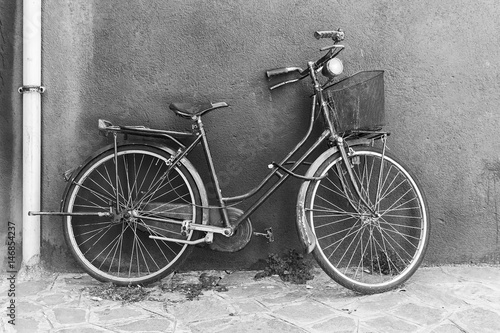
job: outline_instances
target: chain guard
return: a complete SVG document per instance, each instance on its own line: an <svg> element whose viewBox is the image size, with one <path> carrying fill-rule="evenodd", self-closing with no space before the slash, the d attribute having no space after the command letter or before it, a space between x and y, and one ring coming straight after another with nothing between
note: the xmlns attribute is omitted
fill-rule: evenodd
<svg viewBox="0 0 500 333"><path fill-rule="evenodd" d="M220 234L214 234L213 243L209 244L209 248L216 251L223 252L236 252L242 249L247 245L251 238L253 230L251 222L249 218L247 218L240 223L237 227L232 236L228 237L224 236ZM243 213L243 211L239 209L230 206L227 210L229 219L232 225Z"/></svg>

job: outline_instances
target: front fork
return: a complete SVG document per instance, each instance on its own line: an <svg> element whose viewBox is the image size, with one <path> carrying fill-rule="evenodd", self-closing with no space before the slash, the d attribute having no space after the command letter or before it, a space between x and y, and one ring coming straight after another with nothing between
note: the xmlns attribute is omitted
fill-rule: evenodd
<svg viewBox="0 0 500 333"><path fill-rule="evenodd" d="M355 193L359 200L372 216L377 218L381 216L378 212L379 199L381 188L382 177L384 166L384 161L386 146L386 140L387 134L383 134L381 138L383 143L382 156L380 163L379 173L376 196L376 200L373 205L368 202L362 193L353 171L353 166L350 161L349 157L353 155L354 151L349 148L349 152L346 149L345 141L340 136L336 140L336 145L340 153L349 177L348 178L350 183L354 189ZM351 187L346 182L346 178L342 176L342 173L339 165L337 168L340 181L341 182L347 197L351 205L356 211L361 210L359 206L355 204L353 200L349 197L347 188Z"/></svg>

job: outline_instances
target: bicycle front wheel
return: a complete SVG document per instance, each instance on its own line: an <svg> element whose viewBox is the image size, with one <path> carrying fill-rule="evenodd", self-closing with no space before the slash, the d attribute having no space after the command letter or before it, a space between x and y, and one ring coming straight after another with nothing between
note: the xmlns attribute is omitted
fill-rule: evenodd
<svg viewBox="0 0 500 333"><path fill-rule="evenodd" d="M347 163L353 172L356 184L360 191L361 197L356 192L343 160L339 152L333 153L324 160L315 172L314 177L328 175L324 179L312 182L306 193L305 207L308 219L316 235L317 243L313 255L325 272L337 282L347 288L362 293L369 294L382 292L396 288L408 279L416 270L422 261L428 242L430 228L426 201L417 181L404 166L388 153L376 148L364 147L356 148L350 152Z"/></svg>
<svg viewBox="0 0 500 333"><path fill-rule="evenodd" d="M162 278L170 273L187 257L193 247L183 243L149 238L150 235L177 240L192 240L195 236L192 231L181 233L182 221L188 220L194 223L202 223L202 198L191 171L181 161L172 168L170 160L171 154L168 150L144 145L127 145L118 147L116 160L114 148L99 154L83 167L72 181L64 201L64 211L83 215L64 217L64 232L67 244L74 256L87 273L101 281L124 285L145 284ZM90 216L90 213L111 213L103 217ZM165 223L165 218L178 223Z"/></svg>

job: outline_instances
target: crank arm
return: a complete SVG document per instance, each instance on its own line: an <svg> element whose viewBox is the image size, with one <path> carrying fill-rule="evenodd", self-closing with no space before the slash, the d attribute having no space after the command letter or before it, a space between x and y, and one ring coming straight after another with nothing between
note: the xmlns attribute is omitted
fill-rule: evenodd
<svg viewBox="0 0 500 333"><path fill-rule="evenodd" d="M203 232L214 233L221 234L227 237L231 236L233 233L233 229L231 228L220 227L209 225L203 225L199 224L189 223L187 228L190 230L202 231Z"/></svg>

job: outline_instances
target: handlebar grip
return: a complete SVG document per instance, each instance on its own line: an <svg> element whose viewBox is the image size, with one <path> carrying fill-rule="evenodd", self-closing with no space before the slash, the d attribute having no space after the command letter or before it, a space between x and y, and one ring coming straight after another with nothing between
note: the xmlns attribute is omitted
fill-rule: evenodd
<svg viewBox="0 0 500 333"><path fill-rule="evenodd" d="M296 71L301 72L302 70L301 68L297 67L286 67L282 68L279 68L266 71L266 75L269 79L270 78L274 76L286 74L290 72Z"/></svg>
<svg viewBox="0 0 500 333"><path fill-rule="evenodd" d="M333 31L317 31L314 33L314 37L317 39L324 38L332 38L333 41L338 42L343 41L345 37L345 36L344 32L340 29L339 30Z"/></svg>

